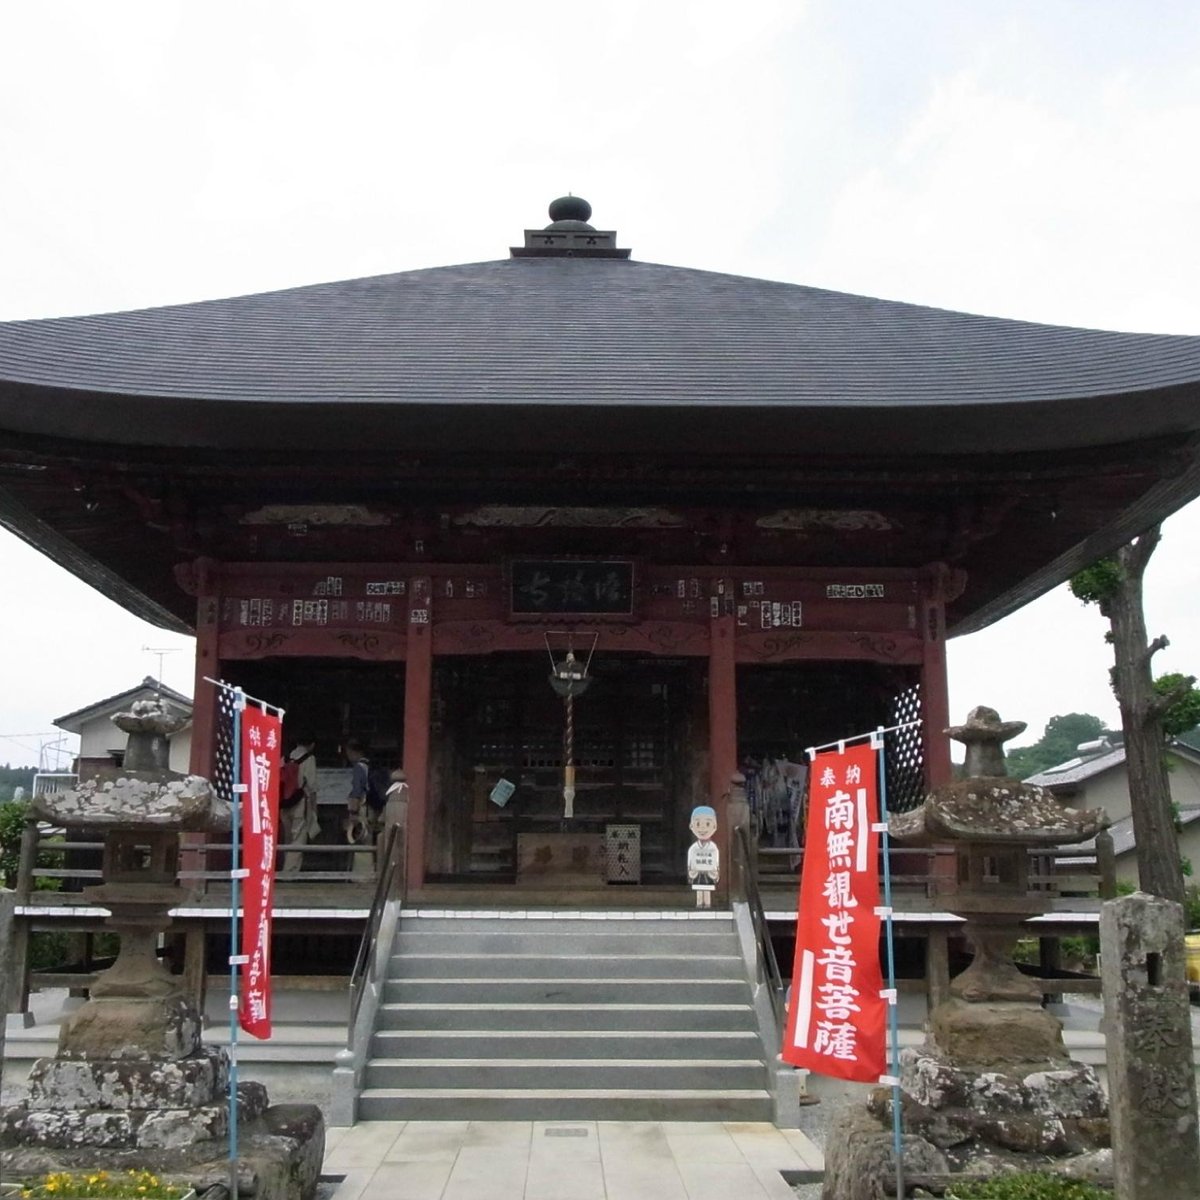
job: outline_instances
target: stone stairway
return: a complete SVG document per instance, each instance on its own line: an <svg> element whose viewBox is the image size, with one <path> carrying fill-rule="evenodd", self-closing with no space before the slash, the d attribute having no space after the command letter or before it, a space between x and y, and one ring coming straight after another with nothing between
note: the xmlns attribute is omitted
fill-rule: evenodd
<svg viewBox="0 0 1200 1200"><path fill-rule="evenodd" d="M404 918L398 931L359 1104L359 1119L574 1119L760 1121L772 1119L772 1100L750 992L732 920L720 912L709 920L639 916L635 919Z"/></svg>

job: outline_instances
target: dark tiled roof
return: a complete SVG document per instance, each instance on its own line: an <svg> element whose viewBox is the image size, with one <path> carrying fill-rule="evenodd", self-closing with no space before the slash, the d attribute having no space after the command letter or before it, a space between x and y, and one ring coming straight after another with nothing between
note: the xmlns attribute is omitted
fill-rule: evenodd
<svg viewBox="0 0 1200 1200"><path fill-rule="evenodd" d="M1072 759L1029 777L1024 781L1030 784L1050 788L1075 785L1102 773L1125 762L1125 746L1118 746L1104 753L1094 755L1090 757Z"/></svg>
<svg viewBox="0 0 1200 1200"><path fill-rule="evenodd" d="M1028 777L1024 782L1052 789L1076 785L1125 763L1126 753L1124 746L1117 746L1106 752L1074 759ZM1170 740L1167 747L1169 751L1195 762L1200 762L1200 747L1187 740L1188 734Z"/></svg>
<svg viewBox="0 0 1200 1200"><path fill-rule="evenodd" d="M1176 743L1200 755L1200 725L1176 736L1174 740Z"/></svg>
<svg viewBox="0 0 1200 1200"><path fill-rule="evenodd" d="M1098 431L1075 419L1057 435L1063 444L1104 442L1200 428L1200 338L1090 331L969 315L788 284L631 261L547 258L517 259L394 274L239 298L106 315L0 324L0 427L13 426L3 403L4 383L84 392L242 402L349 402L394 405L803 406L815 409L1022 405L1031 418L1044 402L1120 396L1185 387L1166 412L1129 413L1128 430L1114 430L1106 417Z"/></svg>
<svg viewBox="0 0 1200 1200"><path fill-rule="evenodd" d="M1118 857L1128 853L1136 848L1136 839L1133 828L1133 820L1131 816L1122 818L1112 823L1108 830L1113 840L1114 853ZM1096 851L1095 838L1085 842L1060 848L1065 859L1077 855L1094 855ZM1190 807L1181 807L1178 812L1178 824L1185 828L1200 819L1200 808Z"/></svg>
<svg viewBox="0 0 1200 1200"><path fill-rule="evenodd" d="M78 726L95 716L118 711L125 705L139 699L147 698L152 694L159 694L190 714L193 706L192 699L159 682L152 677L146 676L141 683L120 693L91 703L55 719L52 723L71 732L79 732Z"/></svg>

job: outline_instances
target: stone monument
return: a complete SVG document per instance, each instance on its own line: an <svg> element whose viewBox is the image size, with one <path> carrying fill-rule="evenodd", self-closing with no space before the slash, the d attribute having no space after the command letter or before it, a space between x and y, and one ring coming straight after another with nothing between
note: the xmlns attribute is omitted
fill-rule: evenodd
<svg viewBox="0 0 1200 1200"><path fill-rule="evenodd" d="M919 846L951 843L956 851L957 891L945 897L946 908L966 919L965 934L975 953L971 964L951 982L951 995L929 1013L925 1045L900 1052L905 1174L940 1177L988 1175L1007 1170L1049 1169L1084 1178L1102 1178L1111 1171L1107 1103L1093 1069L1068 1059L1059 1020L1041 1006L1040 985L1020 972L1011 958L1021 922L1050 908L1051 892L1029 888L1028 848L1078 843L1093 837L1110 823L1103 810L1079 811L1065 806L1049 792L1006 776L1002 743L1025 729L1024 722L1002 722L994 709L979 707L971 711L965 724L946 732L967 747L964 778L933 791L918 810L890 817L889 830L894 842ZM850 1110L828 1145L824 1200L880 1200L895 1183L891 1135L892 1089L873 1090L865 1109Z"/></svg>
<svg viewBox="0 0 1200 1200"><path fill-rule="evenodd" d="M1160 1200L1172 1196L1200 1196L1200 1149L1190 1007L1185 973L1183 911L1178 904L1157 896L1137 893L1105 903L1101 916L1101 956L1106 1019L1107 1058L1117 1200Z"/></svg>
<svg viewBox="0 0 1200 1200"><path fill-rule="evenodd" d="M146 1167L198 1188L228 1181L228 1051L201 1043L201 1014L157 956L158 937L171 925L170 910L188 897L176 881L180 833L229 830L230 811L201 776L180 776L167 769L167 738L181 720L158 701L149 699L112 718L130 736L122 770L114 778L84 780L75 789L35 798L34 815L59 826L85 826L104 834L102 884L84 889L85 899L110 911L105 923L121 936L117 960L94 983L89 1000L62 1024L56 1057L37 1060L31 1072L27 1102L0 1111L0 1162L8 1179L56 1170ZM306 1200L314 1194L324 1150L324 1125L320 1110L310 1105L269 1106L265 1089L257 1083L239 1084L239 1187L263 1200Z"/></svg>

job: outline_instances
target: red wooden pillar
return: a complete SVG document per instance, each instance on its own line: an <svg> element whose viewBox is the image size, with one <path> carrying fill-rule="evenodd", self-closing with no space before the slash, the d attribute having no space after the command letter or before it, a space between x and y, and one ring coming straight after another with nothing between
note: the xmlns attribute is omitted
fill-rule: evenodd
<svg viewBox="0 0 1200 1200"><path fill-rule="evenodd" d="M220 596L215 563L202 559L177 570L176 575L182 586L197 599L196 648L193 692L192 737L190 751L189 772L212 780L214 771L216 752L216 725L218 713L218 690L207 678L219 679L221 675L218 638L219 630ZM201 834L182 834L180 866L185 871L201 871L208 866L206 855L194 849L210 840L223 840ZM193 959L203 952L203 930L199 932L200 948L197 952L195 931L189 931L185 953ZM194 881L201 894L207 889L202 882Z"/></svg>
<svg viewBox="0 0 1200 1200"><path fill-rule="evenodd" d="M952 775L949 741L944 732L950 725L945 638L944 604L939 600L928 599L923 602L923 625L924 631L921 687L922 709L922 744L927 788L931 789L950 782Z"/></svg>
<svg viewBox="0 0 1200 1200"><path fill-rule="evenodd" d="M728 800L731 778L738 766L737 747L736 656L735 651L736 624L733 616L719 616L711 619L708 692L709 706L710 791L718 822L717 840L721 858L721 890L726 891L732 867L730 856L732 841L728 818Z"/></svg>
<svg viewBox="0 0 1200 1200"><path fill-rule="evenodd" d="M404 743L404 766L409 789L407 852L408 885L410 889L420 888L424 883L426 856L426 838L432 682L432 589L430 577L412 579L410 586L410 605L405 673Z"/></svg>
<svg viewBox="0 0 1200 1200"><path fill-rule="evenodd" d="M193 695L192 734L189 768L190 773L212 778L216 743L217 689L212 684L205 682L205 678L220 678L220 663L218 645L218 627L219 597L215 594L203 594L198 597L197 608L195 672Z"/></svg>
<svg viewBox="0 0 1200 1200"><path fill-rule="evenodd" d="M954 571L940 563L931 568L927 582L922 590L921 617L923 652L921 679L922 713L922 745L927 788L932 788L951 782L952 774L949 740L944 732L950 725L945 637L945 605L962 593L966 576L960 571Z"/></svg>
<svg viewBox="0 0 1200 1200"><path fill-rule="evenodd" d="M923 591L921 606L921 627L923 639L923 652L921 676L922 720L922 744L926 788L931 789L952 782L950 743L945 731L950 725L945 637L945 607L947 602L962 591L963 576L939 564L932 571ZM956 870L954 857L941 856L934 859L931 869L935 893L945 886L953 886Z"/></svg>

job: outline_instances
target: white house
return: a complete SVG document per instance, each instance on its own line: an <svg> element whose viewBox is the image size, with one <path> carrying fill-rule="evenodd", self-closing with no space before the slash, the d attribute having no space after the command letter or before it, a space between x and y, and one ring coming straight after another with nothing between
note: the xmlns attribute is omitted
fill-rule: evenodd
<svg viewBox="0 0 1200 1200"><path fill-rule="evenodd" d="M1047 788L1066 803L1077 808L1103 808L1110 817L1118 880L1137 884L1138 878L1125 748L1102 740L1080 746L1077 757L1029 777L1026 782ZM1172 798L1178 810L1180 827L1179 838L1181 856L1192 863L1200 882L1200 750L1196 746L1197 732L1193 731L1169 742L1166 749ZM1090 842L1072 848L1072 856L1094 854L1094 843Z"/></svg>

